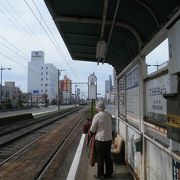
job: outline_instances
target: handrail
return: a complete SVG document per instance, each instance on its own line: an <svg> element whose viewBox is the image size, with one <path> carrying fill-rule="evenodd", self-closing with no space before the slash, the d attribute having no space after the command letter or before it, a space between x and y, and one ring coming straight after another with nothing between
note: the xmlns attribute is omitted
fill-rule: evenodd
<svg viewBox="0 0 180 180"><path fill-rule="evenodd" d="M140 131L131 125L127 122L126 122L118 117L116 116L114 116L129 127L135 131L139 134L141 135L146 139L155 145L162 150L167 153L171 156L178 161L180 161L180 156L175 153L171 150L170 146L168 146L168 148L164 146L155 140L150 137L144 133Z"/></svg>
<svg viewBox="0 0 180 180"><path fill-rule="evenodd" d="M158 147L159 148L170 155L175 159L178 161L180 161L180 156L179 156L175 153L172 151L171 151L170 147L166 148L166 147L159 143L155 140L151 138L145 134L143 133L142 135L148 140Z"/></svg>
<svg viewBox="0 0 180 180"><path fill-rule="evenodd" d="M125 124L135 131L139 134L141 134L141 131L131 125L127 122L118 117L115 118L117 118Z"/></svg>

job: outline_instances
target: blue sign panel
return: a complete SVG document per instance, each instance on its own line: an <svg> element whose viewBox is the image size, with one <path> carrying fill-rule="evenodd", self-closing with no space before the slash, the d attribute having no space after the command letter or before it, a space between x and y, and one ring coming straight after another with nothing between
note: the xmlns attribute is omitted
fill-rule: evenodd
<svg viewBox="0 0 180 180"><path fill-rule="evenodd" d="M39 90L33 90L33 93L39 93Z"/></svg>

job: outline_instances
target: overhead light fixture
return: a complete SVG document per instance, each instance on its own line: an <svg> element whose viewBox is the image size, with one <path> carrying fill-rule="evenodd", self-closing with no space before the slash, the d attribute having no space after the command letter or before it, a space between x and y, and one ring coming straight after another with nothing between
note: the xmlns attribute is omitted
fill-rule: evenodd
<svg viewBox="0 0 180 180"><path fill-rule="evenodd" d="M99 61L105 58L106 43L104 40L99 40L97 44L96 51L96 58L98 59L98 63L99 65Z"/></svg>

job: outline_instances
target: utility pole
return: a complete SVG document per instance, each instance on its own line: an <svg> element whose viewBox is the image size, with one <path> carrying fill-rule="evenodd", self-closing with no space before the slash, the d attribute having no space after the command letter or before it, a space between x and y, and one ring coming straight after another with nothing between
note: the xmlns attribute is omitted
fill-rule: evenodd
<svg viewBox="0 0 180 180"><path fill-rule="evenodd" d="M2 72L4 70L11 70L11 68L3 68L2 65L0 69L1 73L1 94L0 98L1 98L0 100L2 101Z"/></svg>
<svg viewBox="0 0 180 180"><path fill-rule="evenodd" d="M62 71L65 71L65 69L60 69L62 70L58 69L58 111L60 111L60 81L59 83L60 79L60 76Z"/></svg>
<svg viewBox="0 0 180 180"><path fill-rule="evenodd" d="M75 88L75 105L77 105L77 89L78 85L76 83Z"/></svg>
<svg viewBox="0 0 180 180"><path fill-rule="evenodd" d="M88 82L72 82L72 84L75 84L75 106L78 102L77 97L78 99L77 94L77 89L78 85L84 84L88 85Z"/></svg>

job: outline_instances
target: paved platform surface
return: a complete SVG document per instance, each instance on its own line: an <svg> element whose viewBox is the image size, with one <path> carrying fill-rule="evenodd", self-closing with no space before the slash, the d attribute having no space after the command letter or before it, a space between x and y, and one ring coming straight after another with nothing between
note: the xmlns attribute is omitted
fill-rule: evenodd
<svg viewBox="0 0 180 180"><path fill-rule="evenodd" d="M96 173L96 165L93 167L91 167L89 162L88 155L88 148L85 140L82 153L78 169L75 180L94 180L93 174L94 176ZM117 180L134 180L134 179L131 173L130 168L125 165L119 165L114 163L113 165L114 171L113 178L110 179Z"/></svg>

